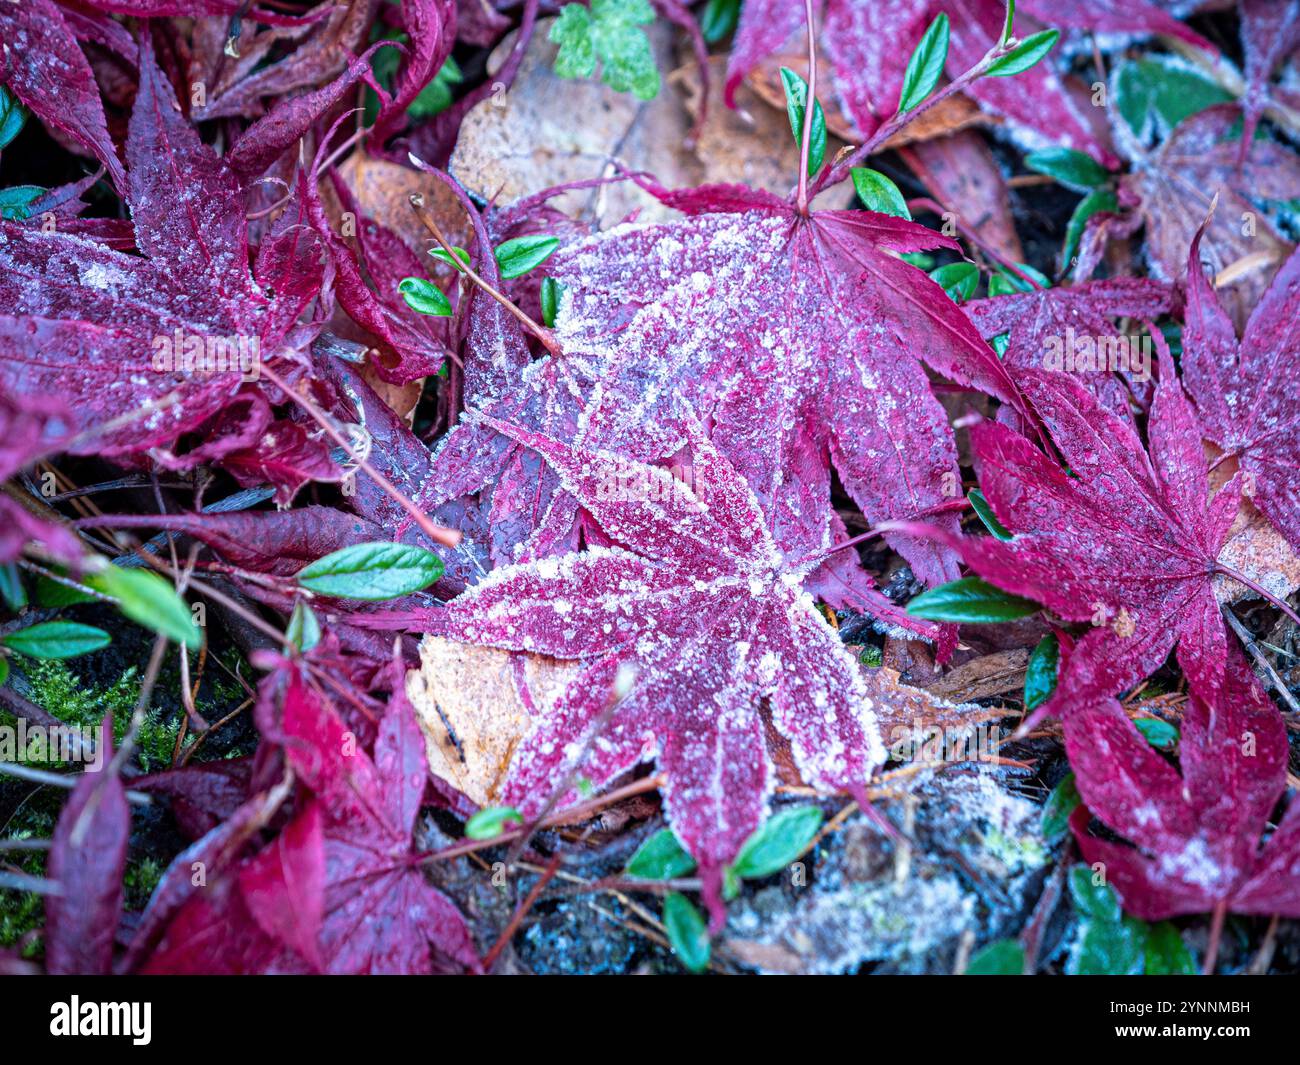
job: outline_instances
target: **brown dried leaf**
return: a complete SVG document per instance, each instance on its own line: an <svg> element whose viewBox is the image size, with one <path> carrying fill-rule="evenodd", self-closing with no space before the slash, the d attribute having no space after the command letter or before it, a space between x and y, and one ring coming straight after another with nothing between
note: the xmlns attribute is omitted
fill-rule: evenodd
<svg viewBox="0 0 1300 1065"><path fill-rule="evenodd" d="M429 635L421 644L421 668L407 673L407 693L425 735L430 771L481 805L493 805L515 747L531 727L534 718L548 712L567 684L580 672L580 663L559 661L542 656L517 654L489 647L469 645Z"/></svg>

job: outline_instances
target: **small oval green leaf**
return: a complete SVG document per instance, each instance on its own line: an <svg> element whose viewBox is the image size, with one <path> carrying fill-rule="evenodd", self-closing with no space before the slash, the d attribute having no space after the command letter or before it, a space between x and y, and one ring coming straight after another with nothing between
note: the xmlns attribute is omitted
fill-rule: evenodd
<svg viewBox="0 0 1300 1065"><path fill-rule="evenodd" d="M753 833L741 848L731 867L738 876L745 878L762 878L780 871L798 858L813 840L822 823L824 813L816 806L804 806L777 812Z"/></svg>
<svg viewBox="0 0 1300 1065"><path fill-rule="evenodd" d="M632 856L626 868L626 873L635 878L649 880L669 880L688 875L696 868L696 862L680 844L672 830L665 828L646 839Z"/></svg>
<svg viewBox="0 0 1300 1065"><path fill-rule="evenodd" d="M733 32L738 23L741 0L709 0L701 19L701 30L706 42L716 44Z"/></svg>
<svg viewBox="0 0 1300 1065"><path fill-rule="evenodd" d="M559 245L559 238L547 235L530 235L506 241L496 249L495 254L502 279L511 279L524 275L545 261Z"/></svg>
<svg viewBox="0 0 1300 1065"><path fill-rule="evenodd" d="M867 210L911 220L911 216L903 195L895 183L884 174L873 169L862 167L855 167L850 170L856 192Z"/></svg>
<svg viewBox="0 0 1300 1065"><path fill-rule="evenodd" d="M955 262L937 268L928 275L940 285L948 296L959 304L971 299L975 294L979 281L979 270L972 262Z"/></svg>
<svg viewBox="0 0 1300 1065"><path fill-rule="evenodd" d="M1063 147L1053 147L1030 153L1025 158L1025 165L1031 170L1051 177L1060 183L1084 192L1105 185L1110 177L1109 172L1091 157L1075 150Z"/></svg>
<svg viewBox="0 0 1300 1065"><path fill-rule="evenodd" d="M1027 711L1035 710L1048 700L1056 687L1060 648L1057 636L1053 633L1042 638L1032 652L1027 666L1024 693L1024 703Z"/></svg>
<svg viewBox="0 0 1300 1065"><path fill-rule="evenodd" d="M936 86L945 66L949 44L949 20L947 14L941 12L929 26L914 50L906 68L898 108L900 114L910 111L925 100Z"/></svg>
<svg viewBox="0 0 1300 1065"><path fill-rule="evenodd" d="M702 972L708 967L711 951L708 933L704 919L688 898L678 892L671 892L664 898L663 921L671 947L684 967L695 973Z"/></svg>
<svg viewBox="0 0 1300 1065"><path fill-rule="evenodd" d="M318 617L306 602L299 600L295 604L286 629L286 639L292 646L305 653L313 648L319 643L322 633Z"/></svg>
<svg viewBox="0 0 1300 1065"><path fill-rule="evenodd" d="M0 150L9 145L23 128L27 119L27 111L16 98L4 87L0 85Z"/></svg>
<svg viewBox="0 0 1300 1065"><path fill-rule="evenodd" d="M436 248L429 251L430 256L442 262L455 267L459 270L463 266L469 266L471 262L470 256L467 250L457 246L453 246L454 257L442 248Z"/></svg>
<svg viewBox="0 0 1300 1065"><path fill-rule="evenodd" d="M976 577L968 577L947 583L922 593L912 600L906 608L909 615L930 620L965 623L989 623L1009 621L1028 616L1039 611L1042 607L1033 601L1010 594Z"/></svg>
<svg viewBox="0 0 1300 1065"><path fill-rule="evenodd" d="M1144 971L1146 975L1197 975L1197 966L1178 929L1168 920L1148 926L1144 950Z"/></svg>
<svg viewBox="0 0 1300 1065"><path fill-rule="evenodd" d="M985 73L989 76L1011 76L1028 70L1041 61L1054 46L1060 37L1060 31L1053 29L1049 29L1034 34L1017 44L1011 52L993 61Z"/></svg>
<svg viewBox="0 0 1300 1065"><path fill-rule="evenodd" d="M114 599L123 614L142 626L182 644L192 650L199 650L202 645L202 634L186 602L176 591L171 583L152 571L109 565L85 579L87 585Z"/></svg>
<svg viewBox="0 0 1300 1065"><path fill-rule="evenodd" d="M787 67L781 67L780 72L786 97L787 111L796 145L802 145L806 103L808 94L807 85L803 78ZM815 174L821 167L824 160L827 138L824 114L819 101L814 101L809 147L808 168L809 175Z"/></svg>
<svg viewBox="0 0 1300 1065"><path fill-rule="evenodd" d="M25 607L29 600L17 565L11 562L0 565L0 596L11 611L16 613Z"/></svg>
<svg viewBox="0 0 1300 1065"><path fill-rule="evenodd" d="M1172 724L1161 719L1152 717L1143 717L1135 719L1134 725L1152 747L1164 750L1171 750L1177 743L1180 737L1179 729Z"/></svg>
<svg viewBox="0 0 1300 1065"><path fill-rule="evenodd" d="M1011 533L1003 526L994 513L986 498L979 488L973 488L968 494L968 499L974 511L988 530L999 540L1008 541L1013 538Z"/></svg>
<svg viewBox="0 0 1300 1065"><path fill-rule="evenodd" d="M1050 793L1043 809L1040 822L1041 831L1045 839L1053 841L1062 837L1068 829L1069 818L1080 804L1081 798L1078 792L1074 773L1065 776Z"/></svg>
<svg viewBox="0 0 1300 1065"><path fill-rule="evenodd" d="M434 316L450 316L453 310L446 295L431 282L423 278L407 277L399 283L398 290L408 306L419 313Z"/></svg>
<svg viewBox="0 0 1300 1065"><path fill-rule="evenodd" d="M6 635L0 641L9 649L32 658L47 659L62 659L74 657L102 649L111 643L110 634L96 627L70 621L50 621L29 626Z"/></svg>
<svg viewBox="0 0 1300 1065"><path fill-rule="evenodd" d="M415 546L388 542L370 542L343 548L319 559L300 570L296 576L299 585L317 593L336 598L376 601L394 598L421 590L441 578L444 568L442 560L430 551Z"/></svg>
<svg viewBox="0 0 1300 1065"><path fill-rule="evenodd" d="M466 823L465 830L466 837L477 840L493 839L501 835L508 824L523 824L523 817L515 807L490 807L481 810L470 817Z"/></svg>
<svg viewBox="0 0 1300 1065"><path fill-rule="evenodd" d="M540 287L540 304L544 325L550 328L554 326L560 299L564 290L564 286L552 277L544 278Z"/></svg>
<svg viewBox="0 0 1300 1065"><path fill-rule="evenodd" d="M971 959L965 971L965 975L1019 975L1023 974L1025 958L1023 949L1018 942L1012 939L1002 939L989 944L976 953Z"/></svg>

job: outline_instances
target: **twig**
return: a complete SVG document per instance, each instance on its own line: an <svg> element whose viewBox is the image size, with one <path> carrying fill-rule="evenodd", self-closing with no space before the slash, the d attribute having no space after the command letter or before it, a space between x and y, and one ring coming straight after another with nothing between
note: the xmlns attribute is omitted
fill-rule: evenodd
<svg viewBox="0 0 1300 1065"><path fill-rule="evenodd" d="M455 249L445 238L432 215L427 209L423 195L419 193L412 193L409 198L410 205L418 218L449 258L452 266L466 276L486 294L495 300L518 320L525 329L531 334L555 357L562 357L563 351L553 332L548 328L536 322L494 286L485 280L467 263L457 255Z"/></svg>
<svg viewBox="0 0 1300 1065"><path fill-rule="evenodd" d="M815 46L816 34L812 0L804 0L804 5L807 27L807 44L809 71L805 103L803 128L801 132L800 155L797 198L797 208L800 215L807 216L809 200L808 189L808 172L814 112L817 106L816 87L816 50Z"/></svg>
<svg viewBox="0 0 1300 1065"><path fill-rule="evenodd" d="M334 425L331 418L311 400L293 389L274 371L264 364L260 371L290 399L303 408L345 452L353 463L368 475L377 485L406 511L430 540L451 548L458 546L461 539L461 532L438 526L406 496L364 458L357 454L350 443Z"/></svg>
<svg viewBox="0 0 1300 1065"><path fill-rule="evenodd" d="M561 855L557 852L515 912L509 922L483 960L483 970L490 973L501 953L517 931L524 918L540 896L542 892L554 877L560 866Z"/></svg>
<svg viewBox="0 0 1300 1065"><path fill-rule="evenodd" d="M43 785L48 785L70 790L75 786L81 774L59 774L13 763L0 762L0 774ZM152 799L146 794L138 791L128 790L126 794L128 800L136 805L147 806L152 804Z"/></svg>

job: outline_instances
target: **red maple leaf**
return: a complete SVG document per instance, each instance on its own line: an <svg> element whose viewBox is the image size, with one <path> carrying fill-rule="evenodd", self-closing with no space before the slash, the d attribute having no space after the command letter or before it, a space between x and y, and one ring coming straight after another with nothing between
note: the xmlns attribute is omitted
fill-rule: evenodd
<svg viewBox="0 0 1300 1065"><path fill-rule="evenodd" d="M1207 691L1194 682L1181 724L1180 773L1146 742L1115 699L1103 698L1078 704L1064 720L1066 746L1085 807L1071 821L1086 862L1101 863L1127 911L1146 921L1219 909L1242 913L1300 916L1300 802L1291 801L1285 816L1261 846L1273 810L1287 788L1288 743L1285 725L1238 650L1232 649L1221 688ZM1086 832L1088 811L1135 846L1095 838Z"/></svg>
<svg viewBox="0 0 1300 1065"><path fill-rule="evenodd" d="M1300 400L1293 377L1300 346L1295 337L1295 323L1300 313L1300 253L1293 253L1253 310L1240 340L1204 273L1198 253L1204 226L1193 239L1189 256L1183 370L1188 391L1196 403L1206 436L1235 458L1247 477L1247 491L1256 505L1296 549L1300 551L1300 498L1295 491L1300 472Z"/></svg>
<svg viewBox="0 0 1300 1065"><path fill-rule="evenodd" d="M123 254L75 236L0 221L0 382L17 395L57 394L65 398L81 432L67 447L75 453L126 454L168 444L225 406L263 362L287 358L305 349L320 327L298 321L321 287L322 269L314 237L289 210L260 249L255 269L250 273L245 207L236 178L183 118L171 87L158 68L147 36L140 46L140 83L127 140L127 196L141 257Z"/></svg>
<svg viewBox="0 0 1300 1065"><path fill-rule="evenodd" d="M1232 483L1211 500L1198 422L1165 356L1149 422L1149 453L1130 422L1104 409L1093 395L1065 374L1031 369L1021 372L1023 387L1050 431L1068 470L1005 425L989 421L973 427L972 442L981 488L999 520L1014 536L1005 542L989 536L960 540L962 555L978 575L1004 590L1033 598L1069 622L1091 621L1096 627L1076 643L1054 695L1027 720L1025 728L1046 714L1068 712L1080 692L1112 696L1158 669L1175 644L1183 671L1206 692L1214 692L1222 677L1227 640L1212 582L1225 571L1217 558L1238 509L1239 493Z"/></svg>
<svg viewBox="0 0 1300 1065"><path fill-rule="evenodd" d="M920 360L950 379L1021 407L1021 398L1006 369L963 314L924 272L898 258L896 254L956 244L915 223L869 211L817 211L804 218L785 200L740 186L708 186L684 192L656 190L661 199L692 217L650 227L622 227L574 245L557 256L552 271L568 288L555 328L568 358L577 365L596 364L605 396L590 442L652 461L663 444L652 427L671 423L667 406L675 389L711 424L711 436L755 492L774 536L785 549L811 551L827 546L833 531L829 510L830 463L869 522L938 512L941 525L957 526L941 513L957 493L956 449L946 414L934 396ZM892 533L889 538L922 580L935 584L956 576L956 558L945 548Z"/></svg>
<svg viewBox="0 0 1300 1065"><path fill-rule="evenodd" d="M1130 338L1116 336L1112 320L1127 317L1151 322L1170 308L1171 294L1169 286L1146 278L1112 278L1064 287L1042 288L972 301L965 305L965 311L985 340L1007 333L1008 341L1003 357L1014 377L1020 368L1082 369L1080 379L1112 412L1128 417L1131 395L1143 396L1153 365L1150 348L1146 348L1145 363L1133 365L1135 353L1128 343ZM1098 342L1121 341L1125 344L1112 347L1115 354L1123 350L1124 360L1110 358L1111 344L1099 350ZM1082 353L1078 340L1091 344L1086 367L1077 366Z"/></svg>
<svg viewBox="0 0 1300 1065"><path fill-rule="evenodd" d="M774 726L787 738L804 778L816 786L862 795L866 782L885 757L867 681L801 584L820 560L786 561L752 491L689 415L683 426L690 450L690 486L667 470L608 452L576 448L498 422L494 427L536 451L615 544L499 569L448 605L446 632L459 639L589 662L555 710L523 741L505 786L505 800L535 814L571 772L598 787L650 757L668 777L664 797L674 830L699 862L716 921L720 918L719 893L724 867L761 821L774 782L760 707L768 699ZM604 721L618 667L624 663L636 668L635 685Z"/></svg>
<svg viewBox="0 0 1300 1065"><path fill-rule="evenodd" d="M412 835L428 774L423 736L402 688L403 669L394 669L395 688L370 757L296 665L285 662L264 682L263 694L279 692L281 710L274 722L264 702L258 713L263 733L284 740L285 757L314 794L273 842L205 892L192 895L176 913L145 969L153 973L322 971L334 974L420 974L435 967L477 969L480 963L467 927L457 908L427 881L412 848Z"/></svg>

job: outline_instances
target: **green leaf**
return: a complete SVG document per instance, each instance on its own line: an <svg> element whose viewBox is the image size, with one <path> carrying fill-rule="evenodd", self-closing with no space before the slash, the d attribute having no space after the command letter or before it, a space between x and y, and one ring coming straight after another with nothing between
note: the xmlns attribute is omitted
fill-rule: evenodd
<svg viewBox="0 0 1300 1065"><path fill-rule="evenodd" d="M1065 147L1053 147L1031 153L1025 157L1025 164L1028 169L1051 177L1062 184L1084 192L1107 184L1110 178L1109 172L1088 155Z"/></svg>
<svg viewBox="0 0 1300 1065"><path fill-rule="evenodd" d="M1001 939L987 945L972 957L965 971L965 975L1022 975L1024 968L1025 958L1023 949L1015 939Z"/></svg>
<svg viewBox="0 0 1300 1065"><path fill-rule="evenodd" d="M591 34L592 17L590 9L581 4L573 3L564 6L548 34L550 41L560 46L554 65L554 72L562 78L588 78L594 75L596 68L596 56Z"/></svg>
<svg viewBox="0 0 1300 1065"><path fill-rule="evenodd" d="M539 293L541 310L544 325L549 328L554 327L559 302L564 290L564 286L552 277L545 277L542 282Z"/></svg>
<svg viewBox="0 0 1300 1065"><path fill-rule="evenodd" d="M655 880L670 880L689 875L696 867L696 862L680 844L672 830L665 828L646 839L632 856L626 868L627 875L640 879Z"/></svg>
<svg viewBox="0 0 1300 1065"><path fill-rule="evenodd" d="M309 651L319 643L322 633L318 617L308 604L302 600L298 600L295 604L286 629L286 640L303 653Z"/></svg>
<svg viewBox="0 0 1300 1065"><path fill-rule="evenodd" d="M704 971L708 967L710 956L710 942L704 919L686 896L672 891L664 898L663 921L672 950L686 969L696 973Z"/></svg>
<svg viewBox="0 0 1300 1065"><path fill-rule="evenodd" d="M549 39L560 46L554 67L556 75L568 78L587 78L593 76L599 60L602 81L616 91L631 92L643 101L653 99L659 91L660 80L649 39L640 27L654 21L654 10L648 0L592 0L590 8L576 3L565 5L549 32Z"/></svg>
<svg viewBox="0 0 1300 1065"><path fill-rule="evenodd" d="M1040 825L1043 836L1050 842L1062 837L1068 829L1068 820L1081 801L1074 774L1070 773L1063 778L1049 795L1042 812Z"/></svg>
<svg viewBox="0 0 1300 1065"><path fill-rule="evenodd" d="M971 262L956 262L939 267L928 275L939 284L951 299L960 304L974 297L979 281L979 269Z"/></svg>
<svg viewBox="0 0 1300 1065"><path fill-rule="evenodd" d="M802 145L803 131L807 102L807 85L803 78L788 68L781 67L780 72L785 92L788 116L796 145ZM814 101L809 147L808 172L811 176L819 171L824 160L827 138L824 114L819 101Z"/></svg>
<svg viewBox="0 0 1300 1065"><path fill-rule="evenodd" d="M1123 975L1139 973L1143 968L1145 947L1148 939L1148 928L1143 922L1123 915L1115 891L1107 884L1093 883L1093 870L1085 865L1076 865L1069 872L1070 892L1080 919L1079 929L1066 964L1066 971L1073 975Z"/></svg>
<svg viewBox="0 0 1300 1065"><path fill-rule="evenodd" d="M196 651L202 647L202 634L186 602L176 591L171 583L152 571L109 565L87 577L85 583L90 587L116 600L122 613L136 623Z"/></svg>
<svg viewBox="0 0 1300 1065"><path fill-rule="evenodd" d="M920 594L908 604L906 610L909 615L930 620L966 623L985 623L1009 621L1028 616L1040 610L1040 605L1030 600L1013 595L991 585L977 577L966 577L934 588Z"/></svg>
<svg viewBox="0 0 1300 1065"><path fill-rule="evenodd" d="M1011 76L1028 70L1042 60L1058 41L1060 34L1059 30L1051 29L1038 32L1024 39L1009 53L993 61L986 72L987 76Z"/></svg>
<svg viewBox="0 0 1300 1065"><path fill-rule="evenodd" d="M1137 137L1144 142L1158 134L1165 135L1186 118L1210 107L1233 100L1231 93L1183 61L1173 57L1152 56L1120 66L1114 79L1114 105Z"/></svg>
<svg viewBox="0 0 1300 1065"><path fill-rule="evenodd" d="M0 656L0 685L3 685L7 680L10 673L10 667L7 658Z"/></svg>
<svg viewBox="0 0 1300 1065"><path fill-rule="evenodd" d="M823 812L817 806L804 806L778 812L771 817L745 841L731 867L737 875L743 878L760 878L769 876L783 869L798 858L813 840L823 821Z"/></svg>
<svg viewBox="0 0 1300 1065"><path fill-rule="evenodd" d="M898 108L899 115L908 112L924 101L934 89L942 73L946 62L949 44L949 20L947 14L940 13L929 26L914 50L906 68Z"/></svg>
<svg viewBox="0 0 1300 1065"><path fill-rule="evenodd" d="M25 125L28 115L27 111L23 106L4 86L0 86L0 149L4 148L12 142Z"/></svg>
<svg viewBox="0 0 1300 1065"><path fill-rule="evenodd" d="M1170 750L1177 744L1180 736L1179 729L1172 724L1161 719L1152 717L1142 717L1136 719L1134 723L1137 729L1152 747L1159 749Z"/></svg>
<svg viewBox="0 0 1300 1065"><path fill-rule="evenodd" d="M453 99L452 86L463 81L463 75L456 61L450 55L433 79L420 93L407 109L407 114L412 121L422 121L437 115L449 107ZM395 51L395 49L387 49L384 51Z"/></svg>
<svg viewBox="0 0 1300 1065"><path fill-rule="evenodd" d="M1144 971L1146 975L1196 975L1197 967L1194 958L1186 946L1178 929L1170 921L1163 921L1147 927L1144 949Z"/></svg>
<svg viewBox="0 0 1300 1065"><path fill-rule="evenodd" d="M1119 205L1115 192L1108 188L1093 191L1083 198L1076 207L1068 223L1062 251L1062 266L1067 266L1072 262L1089 218L1098 213L1103 212L1118 213Z"/></svg>
<svg viewBox="0 0 1300 1065"><path fill-rule="evenodd" d="M707 43L714 44L722 40L734 31L738 22L741 0L710 0L701 17L701 31Z"/></svg>
<svg viewBox="0 0 1300 1065"><path fill-rule="evenodd" d="M855 167L850 170L856 192L866 208L880 213L911 220L911 216L904 198L901 192L893 181L881 172L866 167Z"/></svg>
<svg viewBox="0 0 1300 1065"><path fill-rule="evenodd" d="M1051 287L1051 281L1038 271L1025 264L1015 264L1020 275L1000 266L990 279L989 286L989 295L993 296L1021 292L1029 292L1039 288L1045 289ZM1033 284L1029 279L1033 278Z"/></svg>
<svg viewBox="0 0 1300 1065"><path fill-rule="evenodd" d="M1093 870L1087 865L1077 864L1070 869L1068 879L1071 896L1080 915L1089 920L1109 925L1118 924L1123 913L1114 890L1106 883L1095 883Z"/></svg>
<svg viewBox="0 0 1300 1065"><path fill-rule="evenodd" d="M1066 971L1072 975L1134 975L1140 973L1144 960L1143 949L1146 936L1143 923L1132 918L1125 918L1116 924L1110 925L1086 921L1081 928L1079 936L1066 963Z"/></svg>
<svg viewBox="0 0 1300 1065"><path fill-rule="evenodd" d="M12 562L0 565L0 596L11 611L18 612L28 604L28 598L17 565Z"/></svg>
<svg viewBox="0 0 1300 1065"><path fill-rule="evenodd" d="M57 609L77 604L96 601L96 597L88 591L83 591L79 587L54 580L44 575L40 575L37 580L35 590L35 597L38 604L46 608Z"/></svg>
<svg viewBox="0 0 1300 1065"><path fill-rule="evenodd" d="M458 246L452 246L454 256L441 248L436 248L429 251L430 256L442 262L460 269L462 265L467 266L471 264L471 259L467 250Z"/></svg>
<svg viewBox="0 0 1300 1065"><path fill-rule="evenodd" d="M399 283L398 290L408 306L419 313L434 316L451 316L452 308L446 295L431 282L425 279L416 277L407 277Z"/></svg>
<svg viewBox="0 0 1300 1065"><path fill-rule="evenodd" d="M295 576L301 586L317 593L336 598L376 601L394 598L421 590L440 578L444 569L443 561L430 551L415 546L390 542L370 542L342 548L303 567Z"/></svg>
<svg viewBox="0 0 1300 1065"><path fill-rule="evenodd" d="M46 189L31 184L0 189L0 217L12 221L24 221L31 216L31 205L46 193Z"/></svg>
<svg viewBox="0 0 1300 1065"><path fill-rule="evenodd" d="M1032 653L1027 666L1024 693L1024 704L1027 711L1035 710L1048 700L1056 687L1059 658L1059 642L1056 634L1049 634L1041 639Z"/></svg>
<svg viewBox="0 0 1300 1065"><path fill-rule="evenodd" d="M524 275L547 259L559 245L559 238L547 235L530 235L506 241L496 249L495 255L503 279L511 279Z"/></svg>
<svg viewBox="0 0 1300 1065"><path fill-rule="evenodd" d="M509 823L523 824L523 817L515 807L488 807L477 812L468 819L465 826L465 834L467 838L478 840L494 839L502 834Z"/></svg>
<svg viewBox="0 0 1300 1065"><path fill-rule="evenodd" d="M45 659L67 659L99 650L111 644L111 636L102 629L81 623L65 621L50 621L29 626L6 635L0 641L9 649L32 658Z"/></svg>
<svg viewBox="0 0 1300 1065"><path fill-rule="evenodd" d="M1002 541L1009 541L1014 537L997 518L980 488L972 488L968 494L968 500L977 516L993 536Z"/></svg>
<svg viewBox="0 0 1300 1065"><path fill-rule="evenodd" d="M1003 30L999 39L999 43L1004 43L1011 37L1012 33L1015 11L1015 0L1007 0L1007 5L1004 22Z"/></svg>
<svg viewBox="0 0 1300 1065"><path fill-rule="evenodd" d="M927 272L934 268L934 257L926 253L917 252L913 253L909 252L900 254L899 258L920 269Z"/></svg>

